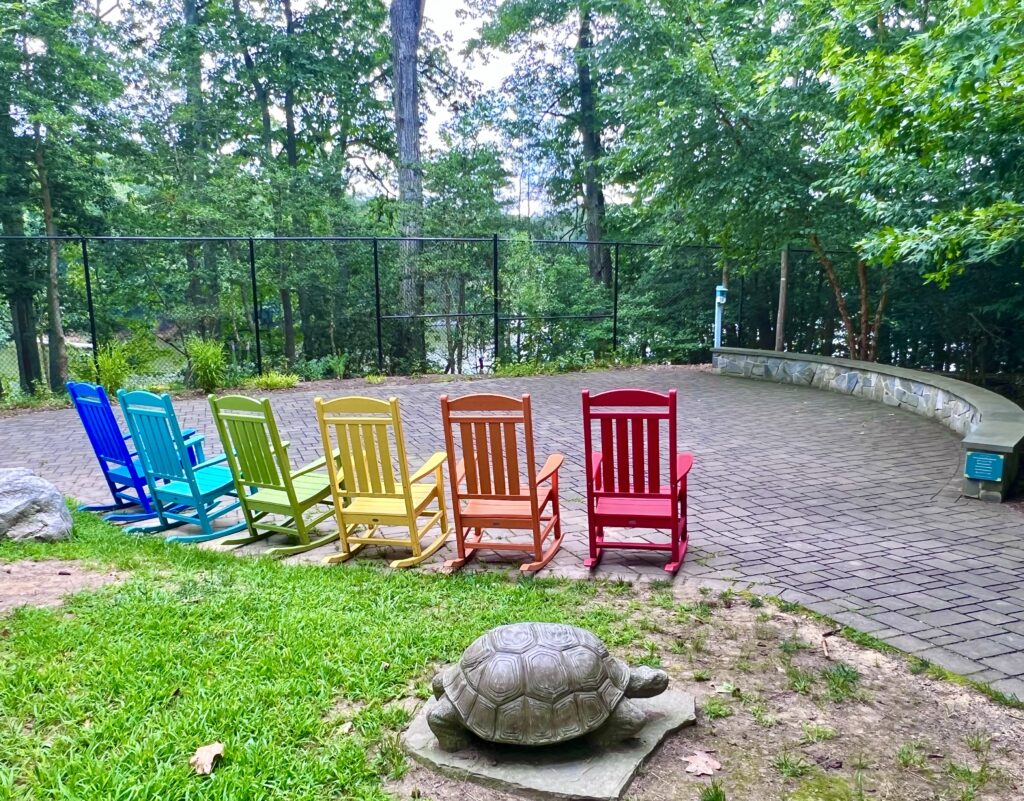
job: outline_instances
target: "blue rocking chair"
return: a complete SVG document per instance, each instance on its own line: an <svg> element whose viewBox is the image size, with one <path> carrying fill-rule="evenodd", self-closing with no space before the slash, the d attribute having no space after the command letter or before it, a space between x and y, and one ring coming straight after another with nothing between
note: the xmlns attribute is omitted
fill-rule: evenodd
<svg viewBox="0 0 1024 801"><path fill-rule="evenodd" d="M132 436L123 434L119 427L106 392L102 386L81 382L68 382L66 386L73 404L81 420L113 499L113 503L78 506L79 511L107 513L103 519L113 522L134 522L153 518L156 514L148 493L144 474L135 452L128 447Z"/></svg>
<svg viewBox="0 0 1024 801"><path fill-rule="evenodd" d="M239 507L233 478L224 454L193 465L192 455L203 439L203 435L194 435L186 439L179 426L169 394L160 395L140 390L128 392L122 389L118 391L118 398L139 457L159 524L151 526L134 526L127 529L128 533L157 533L186 524L198 526L202 533L175 535L167 538L167 542L200 542L215 539L238 532L246 527L244 520L234 525L214 530L212 522Z"/></svg>

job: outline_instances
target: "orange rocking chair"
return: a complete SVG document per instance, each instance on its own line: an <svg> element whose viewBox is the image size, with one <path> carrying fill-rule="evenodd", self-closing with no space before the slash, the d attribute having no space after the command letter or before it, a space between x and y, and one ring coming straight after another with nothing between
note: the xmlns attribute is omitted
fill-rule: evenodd
<svg viewBox="0 0 1024 801"><path fill-rule="evenodd" d="M480 548L532 553L534 560L521 566L522 572L535 572L548 564L560 547L563 539L558 500L558 471L565 458L560 454L551 455L538 473L535 468L530 395L524 394L521 400L497 394L475 394L451 400L445 395L440 398L449 464L455 465L450 474L458 557L445 563L448 570L459 570ZM507 541L484 538L484 530L496 528L530 531L531 541ZM520 464L520 443L525 457Z"/></svg>

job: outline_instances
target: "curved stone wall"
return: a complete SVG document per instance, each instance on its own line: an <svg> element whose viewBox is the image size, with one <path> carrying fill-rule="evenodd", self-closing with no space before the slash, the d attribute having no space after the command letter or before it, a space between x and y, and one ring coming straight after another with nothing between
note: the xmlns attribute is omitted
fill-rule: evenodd
<svg viewBox="0 0 1024 801"><path fill-rule="evenodd" d="M965 460L964 495L990 500L1002 500L1009 492L1017 476L1024 444L1024 410L1006 398L977 386L941 375L873 363L805 354L732 348L720 348L713 351L713 366L719 374L807 386L873 400L935 419L964 436Z"/></svg>

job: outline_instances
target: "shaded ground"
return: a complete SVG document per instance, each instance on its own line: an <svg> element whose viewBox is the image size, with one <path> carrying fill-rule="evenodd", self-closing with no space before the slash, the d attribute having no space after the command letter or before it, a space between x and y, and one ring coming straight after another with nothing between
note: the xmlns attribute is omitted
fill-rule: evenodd
<svg viewBox="0 0 1024 801"><path fill-rule="evenodd" d="M443 445L437 396L481 391L533 395L538 459L555 450L567 456L561 479L567 541L545 574L586 577L581 563L587 549L579 391L629 386L680 390L680 442L696 456L690 483L692 545L676 583L680 588L695 580L717 586L749 587L791 599L938 664L1024 698L1024 518L1012 507L959 498L960 447L957 436L933 421L861 399L804 388L720 377L701 369L666 367L575 374L438 383L398 381L373 386L363 381L323 382L273 394L275 410L296 462L316 459L322 451L313 411L313 397L352 394L400 398L410 456L418 464ZM0 436L8 463L33 467L67 493L85 500L101 500L105 491L83 431L72 410L25 414L0 420ZM597 575L634 581L663 577L664 556L622 552L607 554ZM188 397L175 403L183 424L206 432L212 453L219 449L206 400ZM317 563L334 545L293 559ZM506 569L512 562L499 558L482 560L488 569ZM453 555L448 544L427 568ZM371 551L354 562L381 557ZM649 541L665 537L652 531Z"/></svg>
<svg viewBox="0 0 1024 801"><path fill-rule="evenodd" d="M669 737L625 795L638 801L694 801L712 779L688 775L686 758L698 751L710 752L723 766L715 775L730 801L1018 801L1024 794L1024 713L995 704L976 692L914 672L907 660L853 645L807 619L734 597L691 594L679 600L663 589L636 595L625 593L616 605L629 612L629 623L644 635L627 650L631 662L659 663L673 676L673 685L695 693L698 703L698 725ZM397 797L457 801L505 801L513 796L445 778L417 765L390 787Z"/></svg>

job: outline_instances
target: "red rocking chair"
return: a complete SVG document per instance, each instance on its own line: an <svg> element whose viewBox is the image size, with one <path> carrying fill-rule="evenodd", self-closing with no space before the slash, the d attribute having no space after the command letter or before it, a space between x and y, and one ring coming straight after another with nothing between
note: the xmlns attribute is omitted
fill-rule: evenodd
<svg viewBox="0 0 1024 801"><path fill-rule="evenodd" d="M617 389L590 396L588 389L582 392L590 556L583 563L588 568L597 567L605 548L670 551L671 555L665 570L673 574L679 569L687 549L687 476L693 462L692 454L677 452L677 394L675 388L664 393L638 389ZM664 528L670 531L670 543L654 543L642 541L613 541L605 539L605 527L646 528ZM595 452L592 441L595 422L600 435L600 450ZM662 454L661 435L662 421L667 421L667 441Z"/></svg>

